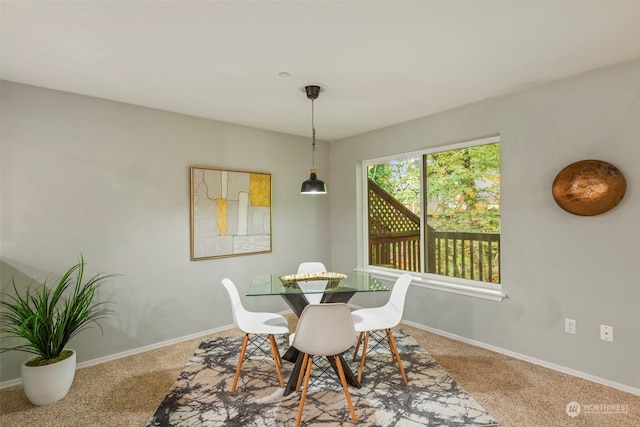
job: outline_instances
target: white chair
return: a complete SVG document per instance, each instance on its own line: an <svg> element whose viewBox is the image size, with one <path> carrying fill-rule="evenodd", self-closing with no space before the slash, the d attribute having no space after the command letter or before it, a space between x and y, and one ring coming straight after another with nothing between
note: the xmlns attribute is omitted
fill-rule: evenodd
<svg viewBox="0 0 640 427"><path fill-rule="evenodd" d="M342 364L339 356L354 345L356 341L356 334L348 306L344 303L331 303L327 304L311 304L306 306L300 316L295 336L292 343L294 347L304 354L302 365L297 383L296 391L300 386L304 374L305 379L295 426L299 426L307 393L313 362L313 356L331 356L335 362L353 421L357 420L348 388Z"/></svg>
<svg viewBox="0 0 640 427"><path fill-rule="evenodd" d="M358 381L361 381L368 347L368 342L372 332L377 331L384 331L387 342L393 358L398 364L404 383L408 383L407 377L405 373L397 346L391 329L399 324L402 318L406 295L412 279L411 274L403 273L396 281L391 291L389 301L384 305L380 307L355 310L351 313L355 329L359 334L358 339L354 353L353 362L357 357L359 348L364 336L364 342L362 346L362 353L358 373ZM377 343L379 344L384 338Z"/></svg>
<svg viewBox="0 0 640 427"><path fill-rule="evenodd" d="M298 283L299 288L302 290L306 299L309 304L320 304L323 296L323 293L328 281L304 281ZM299 265L297 273L300 274L308 273L325 272L327 271L325 265L321 262L303 262ZM289 335L289 342L291 346L295 336L295 332ZM322 291L322 293L306 293L309 291Z"/></svg>
<svg viewBox="0 0 640 427"><path fill-rule="evenodd" d="M250 334L256 335L253 339L261 336L262 339L255 344L259 347L267 338L270 343L272 356L274 360L277 374L280 383L280 387L284 387L283 377L281 371L282 359L275 338L275 334L285 334L289 333L289 328L287 320L281 315L273 313L247 311L243 306L236 286L230 279L226 278L221 281L228 293L231 303L234 325L245 334L232 387L230 392L235 392L247 346L250 340Z"/></svg>
<svg viewBox="0 0 640 427"><path fill-rule="evenodd" d="M313 281L299 282L298 285L305 294L306 299L311 304L319 304L322 299L324 290L328 282L329 281L323 280L319 281ZM297 274L307 273L326 272L326 268L322 262L303 262L299 265Z"/></svg>

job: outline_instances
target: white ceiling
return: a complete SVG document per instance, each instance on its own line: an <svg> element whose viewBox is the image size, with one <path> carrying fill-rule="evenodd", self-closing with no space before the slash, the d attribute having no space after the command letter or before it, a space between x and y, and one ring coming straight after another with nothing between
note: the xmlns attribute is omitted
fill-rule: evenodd
<svg viewBox="0 0 640 427"><path fill-rule="evenodd" d="M299 89L312 82L327 88L315 103L315 123L318 139L333 140L355 135L617 62L640 57L640 1L252 1L1 1L1 79L298 135L311 135L311 103ZM279 72L289 72L289 78L280 77Z"/></svg>

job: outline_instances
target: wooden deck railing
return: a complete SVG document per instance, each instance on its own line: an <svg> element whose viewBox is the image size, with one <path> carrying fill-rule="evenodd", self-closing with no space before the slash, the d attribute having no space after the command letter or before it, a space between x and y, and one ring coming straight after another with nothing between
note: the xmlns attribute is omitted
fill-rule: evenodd
<svg viewBox="0 0 640 427"><path fill-rule="evenodd" d="M425 271L436 274L473 280L496 283L500 283L500 235L492 233L444 232L431 231L428 235L427 265ZM418 234L369 239L369 264L416 272L421 271L420 240Z"/></svg>
<svg viewBox="0 0 640 427"><path fill-rule="evenodd" d="M420 238L419 234L411 234L413 235L395 236L390 236L374 239L369 239L369 251L370 265L376 265L408 271L416 272L420 271Z"/></svg>
<svg viewBox="0 0 640 427"><path fill-rule="evenodd" d="M432 259L428 266L427 271L436 274L494 283L500 283L500 233L442 232L432 231L427 233L428 247L434 248Z"/></svg>
<svg viewBox="0 0 640 427"><path fill-rule="evenodd" d="M419 218L373 182L369 180L369 265L375 265L415 272L422 272L421 265ZM427 227L425 238L427 251L425 271L430 273L487 282L500 283L500 233L441 232Z"/></svg>

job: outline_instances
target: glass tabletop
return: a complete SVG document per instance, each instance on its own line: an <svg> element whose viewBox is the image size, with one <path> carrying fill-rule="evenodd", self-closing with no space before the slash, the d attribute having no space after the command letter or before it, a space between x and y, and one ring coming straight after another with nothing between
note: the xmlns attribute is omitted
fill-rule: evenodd
<svg viewBox="0 0 640 427"><path fill-rule="evenodd" d="M389 288L380 282L371 275L364 272L350 272L345 274L346 278L340 280L338 284L319 290L307 289L303 291L294 283L286 286L280 278L290 273L259 275L255 277L246 294L248 296L271 295L280 295L310 293L315 293L320 294L330 292L366 292L389 291Z"/></svg>

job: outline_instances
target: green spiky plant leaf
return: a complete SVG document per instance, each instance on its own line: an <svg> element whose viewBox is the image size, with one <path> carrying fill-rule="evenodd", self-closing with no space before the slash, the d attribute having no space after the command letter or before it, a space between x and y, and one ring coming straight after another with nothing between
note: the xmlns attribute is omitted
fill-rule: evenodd
<svg viewBox="0 0 640 427"><path fill-rule="evenodd" d="M111 315L113 311L105 307L109 302L94 302L97 290L110 278L117 275L99 273L83 283L85 261L81 253L79 262L67 270L52 286L48 286L46 279L43 284L29 285L22 295L18 290L14 281L12 281L14 294L3 293L0 302L0 330L3 338L22 339L22 343L9 347L0 348L0 353L12 350L20 350L37 355L46 362L60 357L69 340L85 329L96 326L103 330L98 321Z"/></svg>

